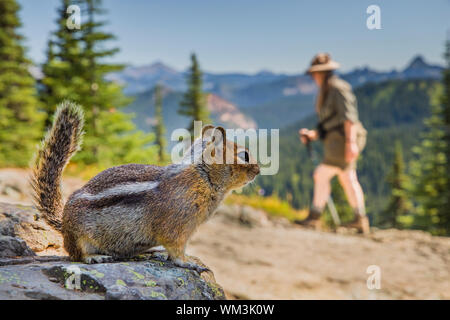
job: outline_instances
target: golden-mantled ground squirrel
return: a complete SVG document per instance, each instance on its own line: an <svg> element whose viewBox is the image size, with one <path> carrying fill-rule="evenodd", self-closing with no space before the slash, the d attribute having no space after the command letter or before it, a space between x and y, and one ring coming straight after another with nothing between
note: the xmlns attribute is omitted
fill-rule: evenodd
<svg viewBox="0 0 450 320"><path fill-rule="evenodd" d="M206 270L188 259L185 255L185 247L188 240L198 226L210 217L227 194L233 189L241 187L253 180L259 173L260 169L246 149L226 139L225 131L222 127L205 126L202 131L202 137L196 139L181 163L164 166L133 164L128 164L110 168L101 172L70 196L64 206L60 189L62 173L70 158L80 149L83 133L83 110L71 102L63 102L56 111L52 127L45 137L37 153L31 184L34 191L35 204L48 223L63 234L64 246L72 260L92 263L110 261L116 258L128 258L144 252L153 247L161 245L167 250L169 257L176 265L201 271ZM230 164L215 160L228 158L231 153L235 162Z"/></svg>

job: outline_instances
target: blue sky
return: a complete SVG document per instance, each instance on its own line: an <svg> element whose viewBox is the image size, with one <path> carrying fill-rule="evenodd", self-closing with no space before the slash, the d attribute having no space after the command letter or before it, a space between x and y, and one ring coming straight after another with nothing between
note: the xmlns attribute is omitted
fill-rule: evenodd
<svg viewBox="0 0 450 320"><path fill-rule="evenodd" d="M450 33L450 0L417 1L407 0L347 0L337 1L327 0L317 1L283 0L277 1L252 0L104 0L103 5L108 11L105 17L109 23L105 29L119 37L113 44L121 48L121 52L114 57L114 61L135 65L140 65L161 61L179 70L188 67L190 52L195 51L204 70L215 72L257 72L261 69L287 73L297 73L305 70L313 55L319 51L329 52L341 63L343 71L367 65L379 70L388 70L394 68L403 68L414 55L420 53L428 62L443 64L442 56L445 39ZM56 9L59 5L60 0L18 0L22 7L20 14L23 25L22 32L26 37L29 57L38 63L43 61L46 43L49 34L55 27ZM371 3L381 7L381 30L368 30L366 26L367 8Z"/></svg>

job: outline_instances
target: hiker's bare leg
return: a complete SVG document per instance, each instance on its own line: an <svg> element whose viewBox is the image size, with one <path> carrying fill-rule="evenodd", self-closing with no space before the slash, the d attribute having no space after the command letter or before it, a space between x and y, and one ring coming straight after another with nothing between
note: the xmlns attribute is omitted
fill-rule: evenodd
<svg viewBox="0 0 450 320"><path fill-rule="evenodd" d="M333 177L338 174L342 170L337 167L323 164L320 164L315 170L313 175L314 183L314 187L313 206L316 210L323 211L330 196L331 192L331 186L330 182Z"/></svg>
<svg viewBox="0 0 450 320"><path fill-rule="evenodd" d="M365 211L364 196L363 191L357 177L356 169L349 169L347 170L341 170L338 174L338 178L340 183L343 188L350 206L352 207L354 211L361 215L365 215Z"/></svg>
<svg viewBox="0 0 450 320"><path fill-rule="evenodd" d="M360 184L357 178L356 169L350 169L339 172L338 177L340 183L341 183L350 205L352 207L355 214L354 220L344 225L344 226L352 228L356 228L360 233L368 234L370 231L369 221L366 216L364 200L364 195Z"/></svg>
<svg viewBox="0 0 450 320"><path fill-rule="evenodd" d="M314 190L313 203L309 211L307 218L301 221L295 222L303 226L311 228L311 227L317 230L321 230L321 222L320 218L323 211L326 205L331 193L331 189L330 182L333 177L338 173L339 168L327 165L321 164L315 169L313 177L314 181Z"/></svg>

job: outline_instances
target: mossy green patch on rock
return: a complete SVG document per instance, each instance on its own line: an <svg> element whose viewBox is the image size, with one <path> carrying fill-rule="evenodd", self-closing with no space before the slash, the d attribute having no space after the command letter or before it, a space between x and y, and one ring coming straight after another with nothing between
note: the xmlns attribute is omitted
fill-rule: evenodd
<svg viewBox="0 0 450 320"><path fill-rule="evenodd" d="M177 280L179 281L180 285L180 286L184 286L185 284L184 279L180 277L178 277Z"/></svg>
<svg viewBox="0 0 450 320"><path fill-rule="evenodd" d="M127 270L132 273L136 278L141 280L145 278L145 276L131 269Z"/></svg>
<svg viewBox="0 0 450 320"><path fill-rule="evenodd" d="M7 283L15 284L19 285L26 284L26 281L22 281L22 280L18 274L14 272L2 271L4 272L0 272L0 284Z"/></svg>
<svg viewBox="0 0 450 320"><path fill-rule="evenodd" d="M102 278L106 275L105 274L94 269L92 270L87 271L92 274L94 276L98 278Z"/></svg>
<svg viewBox="0 0 450 320"><path fill-rule="evenodd" d="M148 280L144 282L147 287L152 287L156 286L156 282L151 280Z"/></svg>
<svg viewBox="0 0 450 320"><path fill-rule="evenodd" d="M151 297L154 298L162 298L167 300L167 299L166 295L160 292L154 291L151 292Z"/></svg>
<svg viewBox="0 0 450 320"><path fill-rule="evenodd" d="M117 285L123 286L127 286L125 282L123 280L119 279L117 279L116 282Z"/></svg>
<svg viewBox="0 0 450 320"><path fill-rule="evenodd" d="M212 290L213 293L215 298L219 298L224 297L224 293L222 288L217 284L212 282L207 282L208 287Z"/></svg>

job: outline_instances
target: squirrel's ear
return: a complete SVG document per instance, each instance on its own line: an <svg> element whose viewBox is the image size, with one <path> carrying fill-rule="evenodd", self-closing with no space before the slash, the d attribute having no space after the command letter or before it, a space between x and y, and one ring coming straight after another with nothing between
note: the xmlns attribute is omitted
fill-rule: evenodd
<svg viewBox="0 0 450 320"><path fill-rule="evenodd" d="M211 142L216 146L225 145L226 137L226 133L224 128L220 127L215 127L213 131L212 129Z"/></svg>
<svg viewBox="0 0 450 320"><path fill-rule="evenodd" d="M214 144L218 145L226 140L226 131L223 127L219 126L216 127L212 125L207 125L203 127L202 132L202 139L207 140L208 140L215 143Z"/></svg>
<svg viewBox="0 0 450 320"><path fill-rule="evenodd" d="M206 147L203 152L203 158L204 163L211 164L215 163L218 164L225 164L226 133L223 127L206 126L203 129L203 141L207 141Z"/></svg>
<svg viewBox="0 0 450 320"><path fill-rule="evenodd" d="M213 133L215 127L212 125L205 125L202 129L202 139L207 139L212 137Z"/></svg>
<svg viewBox="0 0 450 320"><path fill-rule="evenodd" d="M213 132L212 135L212 143L213 141L215 145L220 145L220 144L225 142L226 140L226 132L224 128L220 126L216 126L218 127L215 127Z"/></svg>

